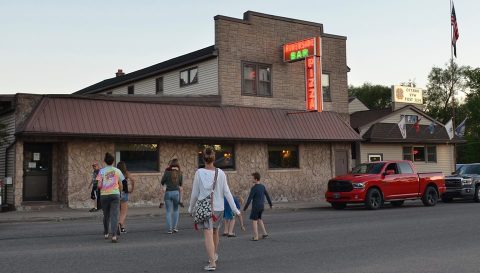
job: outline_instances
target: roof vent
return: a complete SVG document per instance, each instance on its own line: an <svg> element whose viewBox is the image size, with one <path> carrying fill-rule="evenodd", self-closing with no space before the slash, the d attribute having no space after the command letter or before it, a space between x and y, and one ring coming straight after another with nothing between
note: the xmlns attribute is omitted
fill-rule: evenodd
<svg viewBox="0 0 480 273"><path fill-rule="evenodd" d="M117 69L119 70L115 73L116 77L119 77L125 75L125 74L122 69Z"/></svg>

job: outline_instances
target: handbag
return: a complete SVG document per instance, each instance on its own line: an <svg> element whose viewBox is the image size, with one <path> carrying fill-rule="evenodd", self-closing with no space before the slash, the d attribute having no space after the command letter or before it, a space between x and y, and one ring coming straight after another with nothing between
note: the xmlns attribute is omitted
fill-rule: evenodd
<svg viewBox="0 0 480 273"><path fill-rule="evenodd" d="M213 220L216 221L216 217L213 214L213 193L214 193L217 180L218 173L218 169L216 167L215 171L215 175L214 179L212 192L206 197L202 199L197 200L195 204L194 217L195 229L198 230L197 225L204 222L208 221L209 219L213 217Z"/></svg>

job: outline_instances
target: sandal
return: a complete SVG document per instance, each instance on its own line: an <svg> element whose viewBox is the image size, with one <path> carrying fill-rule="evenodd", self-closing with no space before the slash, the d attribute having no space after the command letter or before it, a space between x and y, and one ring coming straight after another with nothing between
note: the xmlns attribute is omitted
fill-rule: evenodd
<svg viewBox="0 0 480 273"><path fill-rule="evenodd" d="M262 234L262 239L266 239L269 235L268 234L264 234L263 236Z"/></svg>
<svg viewBox="0 0 480 273"><path fill-rule="evenodd" d="M228 233L224 233L221 235L225 237L229 235Z"/></svg>
<svg viewBox="0 0 480 273"><path fill-rule="evenodd" d="M228 234L227 237L237 237L235 233L231 234Z"/></svg>
<svg viewBox="0 0 480 273"><path fill-rule="evenodd" d="M249 240L252 241L257 241L259 240L254 237L253 237Z"/></svg>
<svg viewBox="0 0 480 273"><path fill-rule="evenodd" d="M120 227L120 232L123 233L127 233L126 229L124 227Z"/></svg>

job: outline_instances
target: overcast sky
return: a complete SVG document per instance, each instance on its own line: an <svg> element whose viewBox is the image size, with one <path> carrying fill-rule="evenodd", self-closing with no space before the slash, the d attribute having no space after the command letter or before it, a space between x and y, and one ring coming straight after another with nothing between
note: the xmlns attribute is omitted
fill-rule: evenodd
<svg viewBox="0 0 480 273"><path fill-rule="evenodd" d="M0 0L0 94L18 93L71 93L92 84L113 76L117 69L121 68L128 73L214 44L214 16L219 14L242 19L244 11L249 10L286 17L322 23L326 33L347 36L347 62L352 71L348 75L349 84L360 85L365 82L389 86L414 79L420 88L427 85L427 76L433 65L443 67L450 57L450 13L448 0L361 0L269 1L265 0L219 1L189 1L185 0L169 1L138 0L134 1L117 0L113 1L84 0L78 1L28 0ZM455 5L460 35L457 45L458 64L480 67L480 0L456 0Z"/></svg>

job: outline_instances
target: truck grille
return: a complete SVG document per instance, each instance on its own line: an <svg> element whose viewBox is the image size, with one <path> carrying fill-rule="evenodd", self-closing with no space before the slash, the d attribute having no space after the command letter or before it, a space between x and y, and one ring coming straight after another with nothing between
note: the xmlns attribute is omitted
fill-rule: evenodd
<svg viewBox="0 0 480 273"><path fill-rule="evenodd" d="M446 180L445 178L445 185L447 189L460 189L462 188L461 179L452 179L447 178Z"/></svg>
<svg viewBox="0 0 480 273"><path fill-rule="evenodd" d="M333 192L349 192L353 190L353 187L351 182L350 181L338 180L330 180L328 184L328 191Z"/></svg>

